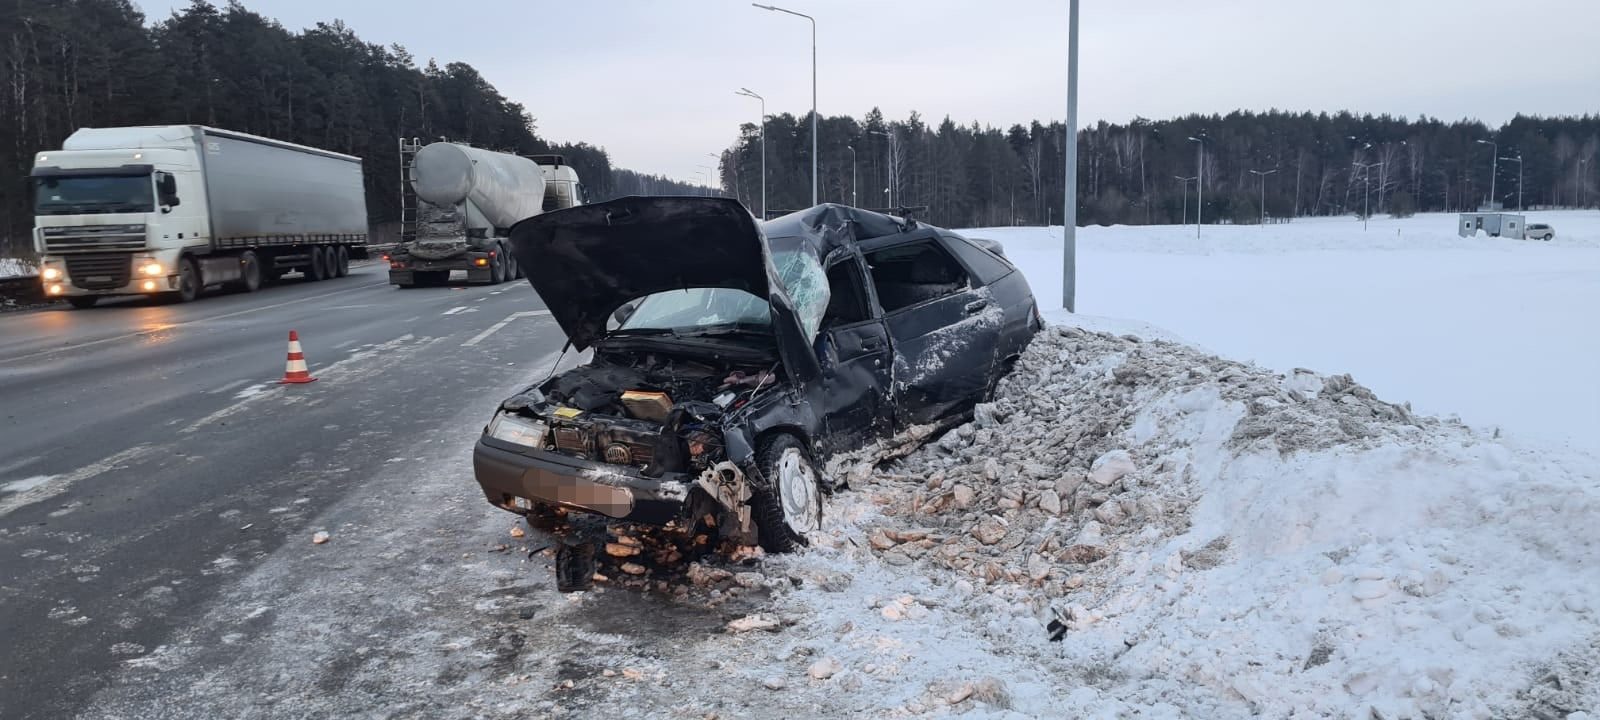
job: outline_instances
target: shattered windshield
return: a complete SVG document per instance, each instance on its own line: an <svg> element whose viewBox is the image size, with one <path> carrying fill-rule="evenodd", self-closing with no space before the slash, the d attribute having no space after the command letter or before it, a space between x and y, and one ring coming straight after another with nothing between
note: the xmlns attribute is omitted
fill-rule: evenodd
<svg viewBox="0 0 1600 720"><path fill-rule="evenodd" d="M36 178L36 215L109 213L116 212L152 212L154 208L153 184L149 174L141 175L70 176Z"/></svg>
<svg viewBox="0 0 1600 720"><path fill-rule="evenodd" d="M657 330L700 331L726 327L764 331L770 330L771 314L766 300L742 290L725 288L690 288L655 293L644 298L630 317L619 328L620 333ZM814 337L830 299L825 273L815 253L800 237L769 239L773 262L792 302L808 337Z"/></svg>

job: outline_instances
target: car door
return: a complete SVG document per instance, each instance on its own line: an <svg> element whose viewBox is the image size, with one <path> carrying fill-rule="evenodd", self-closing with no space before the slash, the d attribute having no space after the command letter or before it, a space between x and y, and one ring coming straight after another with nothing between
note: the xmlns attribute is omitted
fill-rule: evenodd
<svg viewBox="0 0 1600 720"><path fill-rule="evenodd" d="M870 248L865 255L875 293L883 312L894 353L890 394L895 403L897 419L901 427L930 422L965 408L982 396L993 368L1004 313L942 244L932 234Z"/></svg>
<svg viewBox="0 0 1600 720"><path fill-rule="evenodd" d="M818 349L824 384L824 422L828 445L836 449L856 448L874 436L890 434L894 429L894 417L889 393L892 351L886 326L870 293L866 273L859 255L852 250L833 259L826 269L831 296L822 323Z"/></svg>
<svg viewBox="0 0 1600 720"><path fill-rule="evenodd" d="M988 299L1004 313L996 355L1002 363L994 370L999 373L1026 348L1039 324L1035 299L1024 275L998 252L998 243L991 247L953 233L940 234L943 244L965 266L974 282L987 290Z"/></svg>

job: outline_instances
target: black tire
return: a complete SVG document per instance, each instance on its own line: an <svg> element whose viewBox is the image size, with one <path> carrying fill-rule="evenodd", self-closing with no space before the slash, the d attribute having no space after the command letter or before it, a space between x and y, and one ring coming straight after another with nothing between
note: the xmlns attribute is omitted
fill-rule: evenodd
<svg viewBox="0 0 1600 720"><path fill-rule="evenodd" d="M178 275L178 287L176 296L179 301L185 303L192 302L200 297L203 288L199 269L193 258L186 257L179 260Z"/></svg>
<svg viewBox="0 0 1600 720"><path fill-rule="evenodd" d="M337 251L334 246L323 246L324 274L327 279L333 279L338 277L338 264Z"/></svg>
<svg viewBox="0 0 1600 720"><path fill-rule="evenodd" d="M344 277L348 276L350 267L350 255L348 247L342 245L337 247L336 254L337 261L336 266L336 277Z"/></svg>
<svg viewBox="0 0 1600 720"><path fill-rule="evenodd" d="M263 280L263 273L259 259L253 251L245 251L239 258L241 274L241 278L236 285L245 292L256 292L261 287Z"/></svg>
<svg viewBox="0 0 1600 720"><path fill-rule="evenodd" d="M497 285L503 283L507 278L508 272L508 268L505 261L504 251L503 247L496 245L492 256L490 259L490 277L488 283L490 285Z"/></svg>
<svg viewBox="0 0 1600 720"><path fill-rule="evenodd" d="M100 299L99 296L70 296L65 299L74 309L87 309L95 307Z"/></svg>
<svg viewBox="0 0 1600 720"><path fill-rule="evenodd" d="M310 249L308 264L303 270L307 280L312 281L320 281L327 278L327 264L324 251L320 246L314 246Z"/></svg>
<svg viewBox="0 0 1600 720"><path fill-rule="evenodd" d="M794 551L809 544L805 533L820 524L822 496L819 478L809 452L801 441L793 435L781 433L770 436L761 442L756 457L761 479L752 490L751 504L761 547L769 553L784 553ZM809 481L790 485L788 481L803 479L791 476L794 469L785 465L799 462L802 477L809 477ZM798 501L801 495L809 496L814 512L795 512L803 504ZM785 510L785 491L789 494L790 511ZM804 528L791 527L791 517Z"/></svg>

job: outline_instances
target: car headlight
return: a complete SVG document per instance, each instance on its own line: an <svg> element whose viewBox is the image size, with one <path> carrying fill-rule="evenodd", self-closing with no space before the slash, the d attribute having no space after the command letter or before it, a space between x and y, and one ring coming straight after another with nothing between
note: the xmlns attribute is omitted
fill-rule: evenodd
<svg viewBox="0 0 1600 720"><path fill-rule="evenodd" d="M156 262L150 262L140 266L140 272L147 276L159 276L164 274L163 266Z"/></svg>
<svg viewBox="0 0 1600 720"><path fill-rule="evenodd" d="M531 420L501 412L492 420L486 433L492 438L530 448L542 448L548 429L547 423L541 421Z"/></svg>
<svg viewBox="0 0 1600 720"><path fill-rule="evenodd" d="M59 280L62 276L61 270L53 267L47 267L43 269L41 274L43 279L47 281Z"/></svg>

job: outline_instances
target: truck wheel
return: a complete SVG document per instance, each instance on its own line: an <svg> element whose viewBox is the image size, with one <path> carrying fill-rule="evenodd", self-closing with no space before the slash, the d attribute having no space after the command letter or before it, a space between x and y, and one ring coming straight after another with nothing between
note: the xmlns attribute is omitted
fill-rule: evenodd
<svg viewBox="0 0 1600 720"><path fill-rule="evenodd" d="M342 245L337 247L336 254L337 254L336 277L346 277L349 273L349 267L350 255L348 247Z"/></svg>
<svg viewBox="0 0 1600 720"><path fill-rule="evenodd" d="M202 288L202 281L199 269L192 258L186 257L179 261L177 299L182 303L192 302L200 296Z"/></svg>
<svg viewBox="0 0 1600 720"><path fill-rule="evenodd" d="M510 269L508 273L508 280L515 280L521 278L522 274L520 266L515 257L507 252L506 258Z"/></svg>
<svg viewBox="0 0 1600 720"><path fill-rule="evenodd" d="M312 281L320 281L327 278L326 270L327 266L323 250L320 246L313 246L310 250L309 255L308 264L303 270L307 280Z"/></svg>
<svg viewBox="0 0 1600 720"><path fill-rule="evenodd" d="M241 272L241 278L238 284L239 288L246 292L253 292L258 291L262 283L262 269L258 258L253 251L247 251L240 256Z"/></svg>
<svg viewBox="0 0 1600 720"><path fill-rule="evenodd" d="M76 309L87 309L95 307L99 300L99 296L70 296L66 298L71 306Z"/></svg>
<svg viewBox="0 0 1600 720"><path fill-rule="evenodd" d="M753 488L750 504L756 521L760 545L768 552L779 553L794 551L807 544L806 534L819 528L822 502L819 477L803 444L793 435L778 434L763 442L756 456L758 466L765 482Z"/></svg>
<svg viewBox="0 0 1600 720"><path fill-rule="evenodd" d="M338 264L337 249L333 246L323 246L324 276L328 279L333 279L338 277Z"/></svg>

